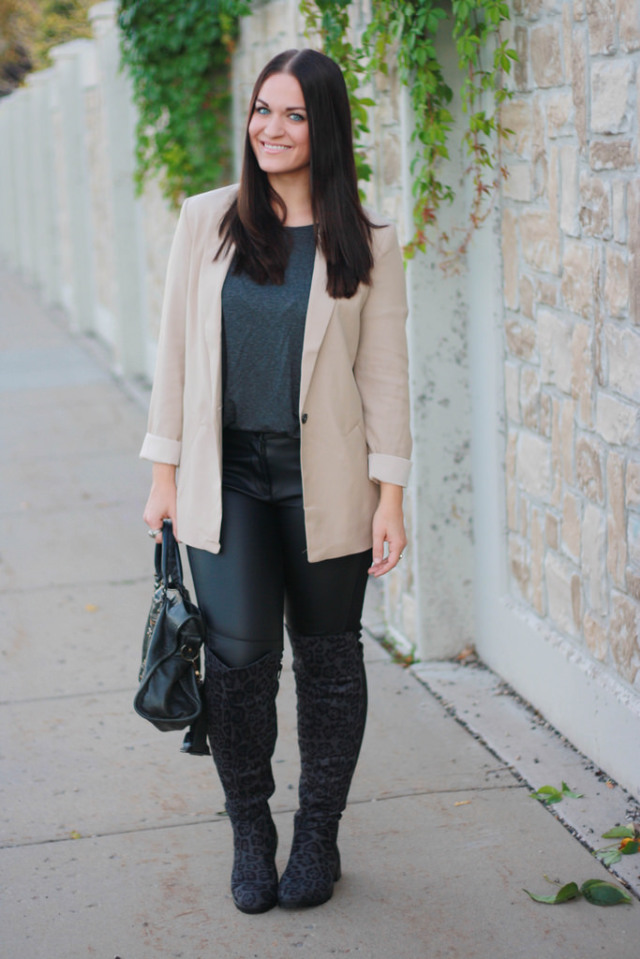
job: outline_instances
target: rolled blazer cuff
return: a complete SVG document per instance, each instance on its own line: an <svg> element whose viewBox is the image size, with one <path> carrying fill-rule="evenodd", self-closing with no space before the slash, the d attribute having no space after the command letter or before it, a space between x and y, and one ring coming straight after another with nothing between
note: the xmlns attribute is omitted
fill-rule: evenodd
<svg viewBox="0 0 640 959"><path fill-rule="evenodd" d="M143 459L178 466L180 461L181 449L181 442L147 433L144 440L139 456Z"/></svg>
<svg viewBox="0 0 640 959"><path fill-rule="evenodd" d="M369 478L374 481L388 483L405 487L408 483L411 466L411 461L400 457L379 453L370 453L368 457L369 471Z"/></svg>

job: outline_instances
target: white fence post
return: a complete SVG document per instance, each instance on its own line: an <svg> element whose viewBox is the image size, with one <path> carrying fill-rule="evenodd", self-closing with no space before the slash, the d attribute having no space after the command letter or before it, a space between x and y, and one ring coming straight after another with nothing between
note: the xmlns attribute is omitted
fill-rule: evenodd
<svg viewBox="0 0 640 959"><path fill-rule="evenodd" d="M88 40L75 40L52 49L51 55L54 60L58 88L68 202L72 257L72 279L71 302L65 305L70 309L74 329L90 332L95 329L96 298L93 247L93 225L91 221L91 199L85 128L84 88L88 81L94 44Z"/></svg>
<svg viewBox="0 0 640 959"><path fill-rule="evenodd" d="M60 247L57 211L51 87L54 71L50 69L32 74L29 78L30 100L30 134L29 139L31 158L31 194L33 201L33 227L35 231L35 273L46 303L56 305L62 303L62 293L60 281L59 251Z"/></svg>
<svg viewBox="0 0 640 959"><path fill-rule="evenodd" d="M18 212L17 205L18 201L16 171L16 112L14 96L8 96L0 101L0 248L8 266L14 271L19 268L19 259L18 255L19 241Z"/></svg>
<svg viewBox="0 0 640 959"><path fill-rule="evenodd" d="M120 68L119 37L117 27L117 4L111 0L90 7L89 14L96 41L101 94L105 115L113 229L117 313L115 336L116 366L127 376L144 374L146 368L145 357L146 303L144 235L141 220L141 204L135 193L134 178L134 135L136 118L129 79Z"/></svg>
<svg viewBox="0 0 640 959"><path fill-rule="evenodd" d="M32 243L33 203L31 180L31 168L28 139L28 116L31 91L24 87L13 94L13 104L14 118L12 136L12 151L14 166L14 179L18 214L16 244L16 258L19 271L29 280L33 279L33 256Z"/></svg>

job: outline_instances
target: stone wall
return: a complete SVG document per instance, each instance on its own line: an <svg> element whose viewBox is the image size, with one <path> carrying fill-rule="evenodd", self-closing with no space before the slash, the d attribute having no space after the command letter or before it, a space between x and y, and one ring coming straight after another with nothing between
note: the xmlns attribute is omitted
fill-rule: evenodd
<svg viewBox="0 0 640 959"><path fill-rule="evenodd" d="M503 123L514 132L504 158L510 171L502 194L502 233L506 418L506 498L510 592L554 628L635 688L640 690L640 446L640 98L640 5L634 0L514 0L513 35L520 57L513 80L516 95L503 109Z"/></svg>

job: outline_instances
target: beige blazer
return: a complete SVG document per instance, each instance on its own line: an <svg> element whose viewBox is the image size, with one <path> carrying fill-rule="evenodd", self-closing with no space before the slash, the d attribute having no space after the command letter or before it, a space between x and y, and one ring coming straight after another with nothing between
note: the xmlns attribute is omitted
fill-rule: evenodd
<svg viewBox="0 0 640 959"><path fill-rule="evenodd" d="M379 481L407 485L411 450L405 322L407 310L403 264L394 226L388 224L373 231L374 263L371 286L361 284L353 298L334 300L326 292L326 264L320 252L316 252L303 344L300 399L301 461L308 559L312 562L366 550L372 545L371 520L378 502ZM233 254L214 260L219 244L219 223L238 187L228 187L189 198L183 205L169 258L156 368L150 406L148 429L140 455L145 459L179 465L177 515L179 534L184 543L216 553L220 550L222 402L221 343L221 290Z"/></svg>

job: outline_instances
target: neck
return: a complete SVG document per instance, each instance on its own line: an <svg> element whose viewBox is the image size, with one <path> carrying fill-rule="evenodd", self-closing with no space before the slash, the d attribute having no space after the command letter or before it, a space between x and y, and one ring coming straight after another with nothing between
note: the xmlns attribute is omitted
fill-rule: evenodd
<svg viewBox="0 0 640 959"><path fill-rule="evenodd" d="M283 225L288 226L301 226L308 225L313 223L309 170L307 168L294 174L269 175L269 183L282 199L286 205L287 215ZM276 208L278 213L280 208Z"/></svg>

